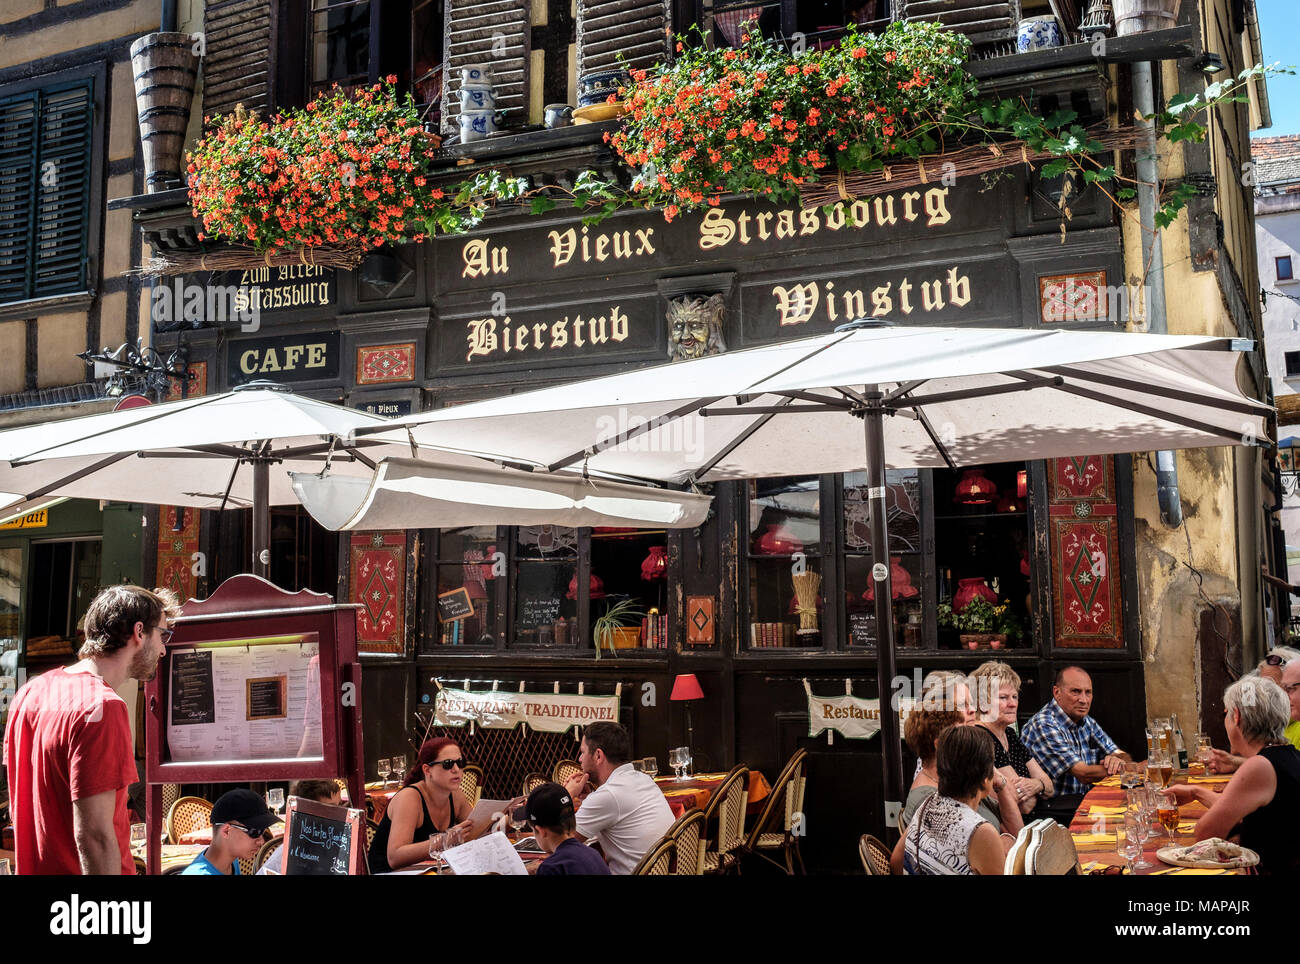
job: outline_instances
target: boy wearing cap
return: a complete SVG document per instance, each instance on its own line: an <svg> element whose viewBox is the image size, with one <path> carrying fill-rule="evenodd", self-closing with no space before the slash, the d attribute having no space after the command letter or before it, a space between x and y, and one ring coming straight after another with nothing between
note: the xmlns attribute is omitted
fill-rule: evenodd
<svg viewBox="0 0 1300 964"><path fill-rule="evenodd" d="M239 875L238 860L255 855L261 844L263 832L280 819L267 807L259 795L250 790L241 788L229 791L217 799L211 814L213 833L212 844L181 872L182 875Z"/></svg>
<svg viewBox="0 0 1300 964"><path fill-rule="evenodd" d="M542 849L552 855L541 863L536 872L536 876L563 875L610 875L609 868L599 854L581 842L577 837L575 814L571 797L562 785L555 783L544 783L533 790L524 807L528 821L534 827L534 835Z"/></svg>

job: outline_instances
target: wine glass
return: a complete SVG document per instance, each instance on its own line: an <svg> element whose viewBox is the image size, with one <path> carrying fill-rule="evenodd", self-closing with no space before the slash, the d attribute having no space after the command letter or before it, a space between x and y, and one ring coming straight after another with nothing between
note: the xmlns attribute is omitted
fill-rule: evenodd
<svg viewBox="0 0 1300 964"><path fill-rule="evenodd" d="M691 769L693 762L692 750L688 747L682 747L682 760L685 770L685 775L688 779L692 776Z"/></svg>
<svg viewBox="0 0 1300 964"><path fill-rule="evenodd" d="M1144 852L1145 842L1153 835L1152 819L1154 812L1154 795L1159 792L1158 788L1147 788L1141 796L1141 802L1137 817L1135 836ZM1156 865L1145 860L1145 853L1140 851L1137 862L1133 865L1135 869L1148 869Z"/></svg>
<svg viewBox="0 0 1300 964"><path fill-rule="evenodd" d="M1126 762L1121 777L1121 787L1126 790L1134 788L1140 785L1141 779L1140 764L1133 762Z"/></svg>
<svg viewBox="0 0 1300 964"><path fill-rule="evenodd" d="M390 767L390 758L380 758L377 762L377 777L379 782L385 787L387 786Z"/></svg>
<svg viewBox="0 0 1300 964"><path fill-rule="evenodd" d="M670 750L668 759L670 767L673 769L676 779L680 781L684 779L683 775L684 763L682 757L683 752L681 748L674 748Z"/></svg>
<svg viewBox="0 0 1300 964"><path fill-rule="evenodd" d="M1196 737L1196 760L1202 764L1207 773L1209 764L1212 758L1212 744L1208 735L1198 733Z"/></svg>
<svg viewBox="0 0 1300 964"><path fill-rule="evenodd" d="M443 860L442 855L445 850L450 848L449 839L449 832L439 832L430 836L428 840L429 848L429 858L435 862L435 872L441 873Z"/></svg>
<svg viewBox="0 0 1300 964"><path fill-rule="evenodd" d="M645 773L653 779L658 774L657 758L652 756L643 759L642 764L642 768Z"/></svg>
<svg viewBox="0 0 1300 964"><path fill-rule="evenodd" d="M285 802L285 796L284 789L279 787L275 787L268 790L266 797L268 806L275 812L279 814Z"/></svg>
<svg viewBox="0 0 1300 964"><path fill-rule="evenodd" d="M392 765L395 776L395 782L400 785L404 779L407 763L405 754L399 754L392 757Z"/></svg>

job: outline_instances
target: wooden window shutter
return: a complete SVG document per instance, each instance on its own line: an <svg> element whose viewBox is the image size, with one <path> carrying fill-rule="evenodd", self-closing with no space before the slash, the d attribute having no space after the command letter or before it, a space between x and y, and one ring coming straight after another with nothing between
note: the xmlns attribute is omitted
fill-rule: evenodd
<svg viewBox="0 0 1300 964"><path fill-rule="evenodd" d="M627 68L647 68L666 61L670 57L673 27L670 0L577 0L577 68L579 79L584 73L620 68L620 53Z"/></svg>
<svg viewBox="0 0 1300 964"><path fill-rule="evenodd" d="M0 102L0 304L27 298L31 260L29 256L31 200L35 193L36 151L36 124L39 94L34 92Z"/></svg>
<svg viewBox="0 0 1300 964"><path fill-rule="evenodd" d="M1016 37L1021 10L1020 0L924 0L902 0L900 20L937 22L947 29L967 34L975 45L1004 42Z"/></svg>
<svg viewBox="0 0 1300 964"><path fill-rule="evenodd" d="M40 297L84 290L87 285L86 257L93 108L92 87L88 81L72 87L42 92L33 231L33 285L30 297Z"/></svg>
<svg viewBox="0 0 1300 964"><path fill-rule="evenodd" d="M239 103L266 116L268 102L271 50L271 0L208 0L204 15L206 54L203 60L203 109L206 116L233 112Z"/></svg>
<svg viewBox="0 0 1300 964"><path fill-rule="evenodd" d="M490 66L493 71L497 111L507 110L505 121L509 125L527 123L529 103L530 0L446 0L444 23L445 79L441 106L444 132L454 133L459 130L461 68L473 64Z"/></svg>

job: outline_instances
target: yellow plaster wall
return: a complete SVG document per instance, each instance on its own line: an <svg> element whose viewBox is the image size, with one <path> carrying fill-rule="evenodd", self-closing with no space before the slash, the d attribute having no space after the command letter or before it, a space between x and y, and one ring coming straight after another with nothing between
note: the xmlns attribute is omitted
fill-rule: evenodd
<svg viewBox="0 0 1300 964"><path fill-rule="evenodd" d="M20 320L0 323L0 358L6 359L4 364L0 365L0 395L21 392L25 389L26 323Z"/></svg>
<svg viewBox="0 0 1300 964"><path fill-rule="evenodd" d="M37 337L38 383L40 388L81 383L87 379L90 370L76 354L86 349L86 317L83 312L44 316L39 319Z"/></svg>
<svg viewBox="0 0 1300 964"><path fill-rule="evenodd" d="M0 67L7 67L51 57L60 53L122 37L142 35L158 27L158 3L140 0L134 5L86 17L56 29L40 30L23 34L15 38L0 36Z"/></svg>
<svg viewBox="0 0 1300 964"><path fill-rule="evenodd" d="M109 85L111 129L107 131L108 155L111 160L129 159L134 157L139 134L139 128L135 100L134 84L130 61L112 65Z"/></svg>
<svg viewBox="0 0 1300 964"><path fill-rule="evenodd" d="M8 23L19 20L40 12L45 8L44 0L6 0L0 7L0 23Z"/></svg>
<svg viewBox="0 0 1300 964"><path fill-rule="evenodd" d="M100 315L100 345L114 350L126 340L126 329L125 314L128 300L126 292L117 292L103 296Z"/></svg>

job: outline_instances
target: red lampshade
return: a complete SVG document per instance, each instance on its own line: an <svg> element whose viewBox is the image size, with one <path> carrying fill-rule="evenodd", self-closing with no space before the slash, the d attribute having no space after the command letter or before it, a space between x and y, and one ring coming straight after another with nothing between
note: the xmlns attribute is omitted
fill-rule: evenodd
<svg viewBox="0 0 1300 964"><path fill-rule="evenodd" d="M683 674L676 676L670 697L670 701L680 701L701 699L704 695L697 678L695 674Z"/></svg>
<svg viewBox="0 0 1300 964"><path fill-rule="evenodd" d="M1022 500L1027 498L1027 470L1019 470L1017 473L1017 484L1016 493L1018 498Z"/></svg>
<svg viewBox="0 0 1300 964"><path fill-rule="evenodd" d="M803 543L796 538L780 523L771 523L767 527L757 540L755 549L758 554L769 555L789 555L803 551Z"/></svg>
<svg viewBox="0 0 1300 964"><path fill-rule="evenodd" d="M603 588L603 581L594 573L590 574L589 589L589 598L593 600L606 598L606 594ZM575 573L570 582L568 590L565 597L570 600L577 600L577 575Z"/></svg>
<svg viewBox="0 0 1300 964"><path fill-rule="evenodd" d="M648 581L666 578L666 548L662 546L650 546L648 555L641 565L641 579Z"/></svg>
<svg viewBox="0 0 1300 964"><path fill-rule="evenodd" d="M998 497L998 489L990 480L985 477L980 469L971 469L966 471L957 486L954 501L961 504L972 505L984 505L994 502Z"/></svg>

